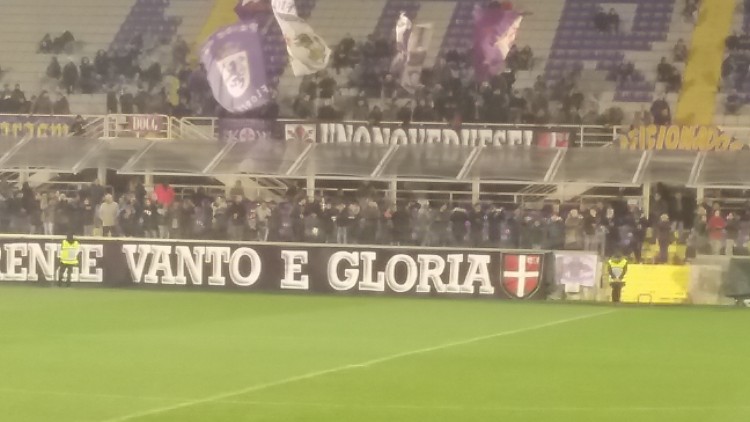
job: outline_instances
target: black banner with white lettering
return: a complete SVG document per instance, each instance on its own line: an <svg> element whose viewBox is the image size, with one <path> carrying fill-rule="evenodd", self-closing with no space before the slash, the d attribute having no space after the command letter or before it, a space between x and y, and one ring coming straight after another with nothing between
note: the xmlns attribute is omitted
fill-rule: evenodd
<svg viewBox="0 0 750 422"><path fill-rule="evenodd" d="M352 294L359 293L428 296L459 296L492 297L503 299L544 299L554 276L554 261L549 253L476 249L423 248L251 243L232 244L215 242L171 241L120 239L86 239L81 241L80 266L73 276L73 282L118 287L145 286L162 286L166 288L191 288L269 291L308 291L322 293ZM54 281L59 252L59 239L28 236L4 237L0 238L0 282L35 282L48 283Z"/></svg>
<svg viewBox="0 0 750 422"><path fill-rule="evenodd" d="M521 127L510 125L486 124L463 124L459 129L443 123L412 123L405 125L399 122L372 124L365 122L343 122L333 123L285 120L278 123L283 124L284 140L291 141L318 143L341 143L399 145L437 144L471 146L512 146L567 147L578 133L578 129L572 131L570 127L530 126Z"/></svg>

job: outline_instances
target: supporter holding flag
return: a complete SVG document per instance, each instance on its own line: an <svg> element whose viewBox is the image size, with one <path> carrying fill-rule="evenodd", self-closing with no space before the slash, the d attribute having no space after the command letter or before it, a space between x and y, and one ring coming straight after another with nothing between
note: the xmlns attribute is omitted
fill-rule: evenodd
<svg viewBox="0 0 750 422"><path fill-rule="evenodd" d="M331 51L323 39L315 33L308 23L298 16L297 10L294 0L272 0L271 4L274 15L280 27L286 43L292 70L295 76L302 76L315 73L326 68L331 56Z"/></svg>
<svg viewBox="0 0 750 422"><path fill-rule="evenodd" d="M242 113L262 106L270 99L270 90L267 85L267 78L259 31L257 22L239 23L220 29L210 37L201 50L201 60L207 72L207 78L215 99L226 110L233 113Z"/></svg>
<svg viewBox="0 0 750 422"><path fill-rule="evenodd" d="M409 40L412 28L412 23L404 11L401 11L395 30L396 42L396 54L392 61L390 70L392 74L400 74L404 71L408 58L408 52Z"/></svg>
<svg viewBox="0 0 750 422"><path fill-rule="evenodd" d="M520 13L507 7L482 7L477 5L474 10L474 63L475 73L479 81L484 81L504 71L506 58L514 42L523 17Z"/></svg>

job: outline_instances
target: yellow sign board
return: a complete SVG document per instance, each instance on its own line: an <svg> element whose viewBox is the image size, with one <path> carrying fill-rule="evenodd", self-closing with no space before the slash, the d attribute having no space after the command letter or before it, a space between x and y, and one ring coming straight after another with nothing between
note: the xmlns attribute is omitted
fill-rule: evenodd
<svg viewBox="0 0 750 422"><path fill-rule="evenodd" d="M690 275L690 266L654 265L629 265L621 300L630 303L683 303L687 300Z"/></svg>

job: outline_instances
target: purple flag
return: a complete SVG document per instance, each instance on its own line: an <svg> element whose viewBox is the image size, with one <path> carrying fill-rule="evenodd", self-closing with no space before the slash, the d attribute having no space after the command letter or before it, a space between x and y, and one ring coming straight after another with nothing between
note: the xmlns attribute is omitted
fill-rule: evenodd
<svg viewBox="0 0 750 422"><path fill-rule="evenodd" d="M266 14L267 16L271 11L270 0L239 0L234 10L240 20L245 21L251 20L260 15Z"/></svg>
<svg viewBox="0 0 750 422"><path fill-rule="evenodd" d="M250 23L240 23L220 29L210 37L201 50L201 60L205 67L209 84L215 98L220 105L228 111L234 113L244 112L264 105L268 101L270 94L264 61L264 57L257 24L251 21Z"/></svg>
<svg viewBox="0 0 750 422"><path fill-rule="evenodd" d="M505 66L505 60L510 49L514 42L523 17L519 12L502 8L487 8L477 7L474 11L474 60L475 72L478 81L483 81L503 71Z"/></svg>

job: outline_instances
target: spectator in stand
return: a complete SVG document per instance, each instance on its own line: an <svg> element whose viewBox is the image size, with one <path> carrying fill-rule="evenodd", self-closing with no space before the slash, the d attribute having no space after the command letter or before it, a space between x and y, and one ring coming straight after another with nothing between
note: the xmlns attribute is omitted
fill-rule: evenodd
<svg viewBox="0 0 750 422"><path fill-rule="evenodd" d="M673 49L673 58L675 62L680 63L684 63L687 59L688 53L688 49L685 43L681 37L675 45Z"/></svg>
<svg viewBox="0 0 750 422"><path fill-rule="evenodd" d="M306 94L300 98L298 97L293 106L293 109L296 117L303 119L307 119L313 117L314 106L312 102L309 94Z"/></svg>
<svg viewBox="0 0 750 422"><path fill-rule="evenodd" d="M333 98L336 90L336 81L326 71L322 71L319 84L319 98L324 100Z"/></svg>
<svg viewBox="0 0 750 422"><path fill-rule="evenodd" d="M62 73L62 86L66 91L68 95L73 94L77 85L79 81L79 72L77 66L71 59L64 67Z"/></svg>
<svg viewBox="0 0 750 422"><path fill-rule="evenodd" d="M230 240L239 241L243 240L245 223L247 218L246 209L243 203L243 198L240 196L236 196L232 204L227 207L227 211L229 232L229 236Z"/></svg>
<svg viewBox="0 0 750 422"><path fill-rule="evenodd" d="M31 110L30 114L43 115L52 115L53 111L53 104L47 92L48 91L42 91L39 96L33 104Z"/></svg>
<svg viewBox="0 0 750 422"><path fill-rule="evenodd" d="M666 92L678 92L681 84L681 76L676 68L671 64L666 61L666 57L662 57L660 62L657 66L657 81L662 82L666 84Z"/></svg>
<svg viewBox="0 0 750 422"><path fill-rule="evenodd" d="M670 107L665 98L665 94L660 94L658 99L654 101L651 107L650 111L653 118L653 123L657 125L667 125L671 124L671 111Z"/></svg>
<svg viewBox="0 0 750 422"><path fill-rule="evenodd" d="M172 50L172 59L174 65L184 65L187 61L187 57L189 53L190 49L186 41L182 37L178 35L173 45Z"/></svg>
<svg viewBox="0 0 750 422"><path fill-rule="evenodd" d="M52 57L50 63L47 68L46 73L47 77L55 80L59 80L62 75L62 69L60 65L57 57Z"/></svg>
<svg viewBox="0 0 750 422"><path fill-rule="evenodd" d="M683 16L687 22L695 23L697 21L697 17L699 8L700 0L685 0L685 5L683 11Z"/></svg>
<svg viewBox="0 0 750 422"><path fill-rule="evenodd" d="M48 33L43 36L43 37L39 44L38 49L38 53L50 53L52 50L52 39L51 35Z"/></svg>
<svg viewBox="0 0 750 422"><path fill-rule="evenodd" d="M91 186L89 187L87 195L93 205L96 206L100 205L106 195L106 191L105 187L101 185L101 181L97 177L93 182Z"/></svg>
<svg viewBox="0 0 750 422"><path fill-rule="evenodd" d="M601 218L598 214L598 211L595 207L589 210L588 214L583 217L584 251L597 251L601 248L599 234L601 227Z"/></svg>
<svg viewBox="0 0 750 422"><path fill-rule="evenodd" d="M725 255L729 256L733 256L735 247L739 238L740 222L733 212L728 213L726 218L725 237L724 248L725 246Z"/></svg>
<svg viewBox="0 0 750 422"><path fill-rule="evenodd" d="M411 101L407 101L403 106L399 108L396 114L396 120L400 122L403 126L407 126L411 123L412 119L413 110Z"/></svg>
<svg viewBox="0 0 750 422"><path fill-rule="evenodd" d="M83 226L83 232L84 236L93 236L95 224L96 207L89 198L83 200L81 211L81 215Z"/></svg>
<svg viewBox="0 0 750 422"><path fill-rule="evenodd" d="M154 192L158 203L168 208L174 203L175 199L175 192L173 188L169 184L165 183L160 183L155 187Z"/></svg>
<svg viewBox="0 0 750 422"><path fill-rule="evenodd" d="M69 53L72 49L75 39L72 33L66 30L58 37L53 40L51 46L51 52L55 54L59 54L64 52Z"/></svg>
<svg viewBox="0 0 750 422"><path fill-rule="evenodd" d="M569 213L565 221L565 249L574 250L581 249L583 246L583 218L579 213L577 209L572 209Z"/></svg>
<svg viewBox="0 0 750 422"><path fill-rule="evenodd" d="M519 56L519 70L532 70L534 61L533 54L531 47L527 45L520 51ZM468 67L465 68L468 69Z"/></svg>
<svg viewBox="0 0 750 422"><path fill-rule="evenodd" d="M670 222L668 214L664 213L659 218L654 227L654 235L659 248L658 263L665 264L669 263L669 257L668 252L669 246L672 242L673 238L672 223Z"/></svg>
<svg viewBox="0 0 750 422"><path fill-rule="evenodd" d="M21 89L20 84L16 84L11 94L9 104L9 111L13 113L19 113L27 102L25 94Z"/></svg>
<svg viewBox="0 0 750 422"><path fill-rule="evenodd" d="M123 88L120 92L120 110L122 114L134 114L134 97L127 88Z"/></svg>
<svg viewBox="0 0 750 422"><path fill-rule="evenodd" d="M54 218L57 199L55 196L47 193L43 193L40 198L40 207L43 230L43 235L55 235L54 226Z"/></svg>
<svg viewBox="0 0 750 422"><path fill-rule="evenodd" d="M654 222L658 222L661 216L662 215L668 213L669 207L667 200L663 197L661 193L656 192L653 197L650 206L650 213L649 217L650 221Z"/></svg>
<svg viewBox="0 0 750 422"><path fill-rule="evenodd" d="M106 105L108 114L117 114L119 107L119 102L118 98L117 93L113 85L110 85L107 90L106 97Z"/></svg>
<svg viewBox="0 0 750 422"><path fill-rule="evenodd" d="M107 194L104 198L104 202L99 206L99 218L102 223L102 236L115 236L117 233L116 228L120 211L118 203L114 202L112 195Z"/></svg>
<svg viewBox="0 0 750 422"><path fill-rule="evenodd" d="M94 66L96 73L101 79L105 79L109 78L110 64L110 59L108 53L104 50L99 50L96 55L94 59Z"/></svg>
<svg viewBox="0 0 750 422"><path fill-rule="evenodd" d="M450 218L452 233L452 239L455 244L459 245L463 245L465 241L467 233L467 224L469 220L468 213L466 208L456 205L451 212Z"/></svg>
<svg viewBox="0 0 750 422"><path fill-rule="evenodd" d="M71 115L70 106L67 98L63 93L58 93L57 98L52 107L53 114L58 115Z"/></svg>
<svg viewBox="0 0 750 422"><path fill-rule="evenodd" d="M245 193L245 189L243 185L242 184L241 180L237 179L231 189L229 191L229 197L232 198L240 197L244 199L246 197Z"/></svg>
<svg viewBox="0 0 750 422"><path fill-rule="evenodd" d="M507 67L508 68L516 71L521 69L520 58L520 54L517 45L513 44L510 48L507 54L505 62ZM450 64L452 65L456 65L459 63L456 61L451 61ZM447 70L451 70L451 65L445 68Z"/></svg>
<svg viewBox="0 0 750 422"><path fill-rule="evenodd" d="M366 97L361 96L356 98L356 102L353 108L352 115L352 119L356 121L366 121L368 117L369 112L369 108Z"/></svg>
<svg viewBox="0 0 750 422"><path fill-rule="evenodd" d="M398 83L395 79L392 74L386 74L383 79L382 84L381 99L393 99L397 96Z"/></svg>
<svg viewBox="0 0 750 422"><path fill-rule="evenodd" d="M81 92L85 94L90 94L94 93L96 89L97 81L95 74L95 68L90 62L89 57L82 57L79 72L80 72L79 81Z"/></svg>
<svg viewBox="0 0 750 422"><path fill-rule="evenodd" d="M610 32L609 18L606 12L601 6L597 6L593 19L595 28L600 32Z"/></svg>
<svg viewBox="0 0 750 422"><path fill-rule="evenodd" d="M333 102L330 98L325 100L321 100L321 105L318 109L317 115L319 120L326 121L334 121L340 119L340 115L337 111L333 106Z"/></svg>
<svg viewBox="0 0 750 422"><path fill-rule="evenodd" d="M436 121L436 117L434 112L434 108L425 99L421 99L417 101L417 105L414 109L412 119L417 122L432 122Z"/></svg>
<svg viewBox="0 0 750 422"><path fill-rule="evenodd" d="M610 8L607 18L608 30L616 34L620 32L620 16L614 8Z"/></svg>
<svg viewBox="0 0 750 422"><path fill-rule="evenodd" d="M724 238L724 231L727 226L727 221L722 216L720 210L715 210L707 224L708 235L710 248L713 255L720 255L722 249Z"/></svg>
<svg viewBox="0 0 750 422"><path fill-rule="evenodd" d="M725 107L725 112L730 115L737 115L740 111L744 104L743 98L739 95L737 90L733 90L726 98Z"/></svg>
<svg viewBox="0 0 750 422"><path fill-rule="evenodd" d="M74 136L81 137L85 135L85 121L81 115L77 115L74 121L69 128L69 132Z"/></svg>
<svg viewBox="0 0 750 422"><path fill-rule="evenodd" d="M146 199L144 202L140 218L143 234L147 238L159 238L159 215L157 206L150 199Z"/></svg>

